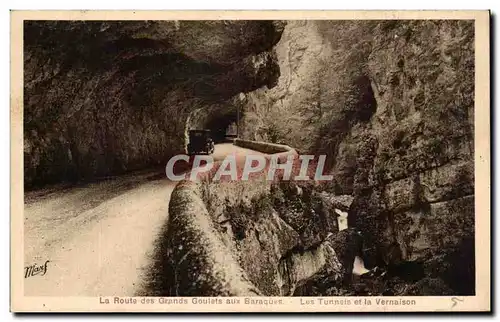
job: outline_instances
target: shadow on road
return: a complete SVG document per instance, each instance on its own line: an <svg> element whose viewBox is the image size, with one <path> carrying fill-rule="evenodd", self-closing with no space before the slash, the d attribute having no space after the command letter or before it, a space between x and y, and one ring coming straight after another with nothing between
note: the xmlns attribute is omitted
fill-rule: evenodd
<svg viewBox="0 0 500 322"><path fill-rule="evenodd" d="M149 266L146 270L145 276L143 276L143 283L135 295L136 296L171 296L170 291L170 286L172 285L171 274L167 273L170 271L169 267L168 237L167 233L168 225L168 220L164 222L164 223L159 233L159 237L155 242L153 253Z"/></svg>

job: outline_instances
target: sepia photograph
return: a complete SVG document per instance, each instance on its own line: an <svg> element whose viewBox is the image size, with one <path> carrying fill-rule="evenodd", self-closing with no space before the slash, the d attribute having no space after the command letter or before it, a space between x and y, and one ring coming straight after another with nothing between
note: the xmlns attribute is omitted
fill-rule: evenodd
<svg viewBox="0 0 500 322"><path fill-rule="evenodd" d="M354 13L277 14L197 13L158 12L154 14L109 12L16 12L12 15L12 87L12 198L11 223L12 310L88 311L94 305L97 311L333 311L425 311L463 309L490 310L489 109L489 11L386 13Z"/></svg>

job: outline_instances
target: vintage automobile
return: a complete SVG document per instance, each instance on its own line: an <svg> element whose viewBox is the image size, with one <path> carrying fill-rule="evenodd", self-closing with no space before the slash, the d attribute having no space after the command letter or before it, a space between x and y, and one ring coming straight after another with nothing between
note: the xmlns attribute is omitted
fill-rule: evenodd
<svg viewBox="0 0 500 322"><path fill-rule="evenodd" d="M211 137L211 133L210 130L203 129L205 130L189 130L189 143L187 149L189 155L206 153L207 154L212 154L214 151L214 142Z"/></svg>

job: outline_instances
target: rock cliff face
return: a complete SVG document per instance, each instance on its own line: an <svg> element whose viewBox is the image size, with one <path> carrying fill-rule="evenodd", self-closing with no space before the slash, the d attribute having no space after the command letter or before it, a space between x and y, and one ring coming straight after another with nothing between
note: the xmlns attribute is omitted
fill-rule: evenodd
<svg viewBox="0 0 500 322"><path fill-rule="evenodd" d="M290 144L300 151L327 155L330 172L336 176L329 190L339 194L351 194L354 198L349 214L349 226L361 231L364 237L364 259L367 267L384 266L403 268L406 262L415 263L430 278L441 278L458 294L472 294L474 290L474 154L473 146L474 92L474 26L472 21L294 21L288 23L276 50L281 72L277 86L271 89L259 89L246 95L242 103L245 112L243 133L246 138Z"/></svg>
<svg viewBox="0 0 500 322"><path fill-rule="evenodd" d="M26 187L62 181L73 181L116 174L131 170L165 164L170 156L184 151L186 123L191 112L198 110L199 117L189 124L193 127L204 127L211 124L230 123L233 96L267 85L271 88L279 75L279 68L271 48L280 38L284 24L267 21L137 21L123 22L101 21L25 21L24 32L24 162Z"/></svg>
<svg viewBox="0 0 500 322"><path fill-rule="evenodd" d="M272 296L309 295L317 288L327 291L331 295L337 295L344 280L350 279L356 251L349 251L359 249L355 245L359 236L351 231L340 233L333 207L325 202L323 198L309 186L300 187L294 183L284 182L272 184L264 180L255 180L235 182L215 182L202 184L202 198L220 238L230 252L237 260L248 278L262 295Z"/></svg>

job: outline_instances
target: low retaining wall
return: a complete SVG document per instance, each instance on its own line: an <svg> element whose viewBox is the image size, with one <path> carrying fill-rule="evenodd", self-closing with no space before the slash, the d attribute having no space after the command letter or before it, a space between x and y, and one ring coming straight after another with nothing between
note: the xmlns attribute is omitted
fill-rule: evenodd
<svg viewBox="0 0 500 322"><path fill-rule="evenodd" d="M239 139L234 139L233 144L237 146L257 151L271 155L277 158L278 163L285 163L290 155L295 159L299 156L296 150L286 145L282 145L278 144L264 142L254 141ZM267 159L271 159L269 155Z"/></svg>
<svg viewBox="0 0 500 322"><path fill-rule="evenodd" d="M186 181L177 185L172 194L169 206L169 222L167 231L169 248L168 254L169 258L168 272L163 272L170 275L169 296L254 296L260 294L256 287L248 281L242 268L224 244L214 226L206 207L201 198L199 187L199 183Z"/></svg>
<svg viewBox="0 0 500 322"><path fill-rule="evenodd" d="M271 143L255 141L245 140L237 138L233 140L234 145L254 150L264 153L270 154L289 153L294 153L295 151L294 149L286 145L275 144Z"/></svg>
<svg viewBox="0 0 500 322"><path fill-rule="evenodd" d="M164 274L170 278L165 295L180 296L257 296L262 294L250 281L230 249L225 245L220 234L215 228L213 221L201 197L201 182L183 181L177 185L172 194L169 205L169 220L166 234L168 249L166 256L168 264ZM279 160L286 159L290 155L297 155L296 151L288 146L268 143L234 139L235 145L274 155L279 155Z"/></svg>

